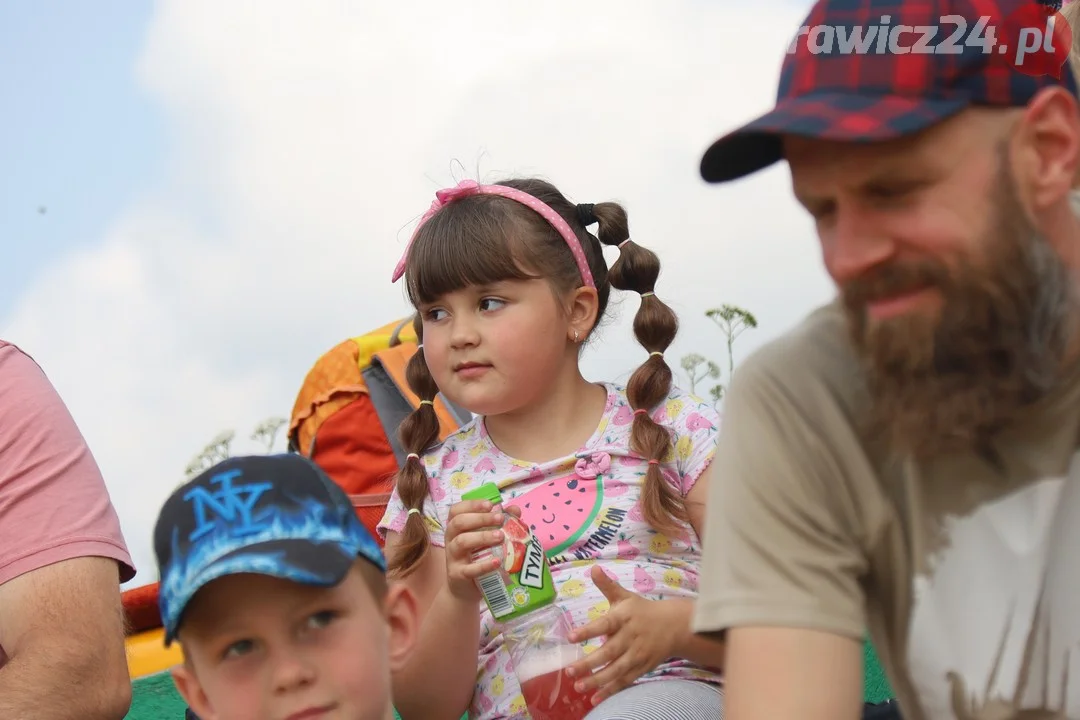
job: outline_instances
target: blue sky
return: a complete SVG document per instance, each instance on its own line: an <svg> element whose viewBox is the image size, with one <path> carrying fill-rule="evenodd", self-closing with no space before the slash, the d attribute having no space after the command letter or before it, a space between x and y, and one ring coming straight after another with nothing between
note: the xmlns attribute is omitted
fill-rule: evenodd
<svg viewBox="0 0 1080 720"><path fill-rule="evenodd" d="M138 88L133 72L153 9L152 3L132 0L96 0L92 2L39 1L0 3L0 92L5 110L0 115L0 239L4 259L0 264L0 324L24 289L47 264L73 249L99 243L108 225L156 172L164 156L159 116Z"/></svg>
<svg viewBox="0 0 1080 720"><path fill-rule="evenodd" d="M832 296L809 222L792 198L783 167L722 191L700 182L700 153L717 135L771 107L784 50L808 0L762 4L691 0L664 5L613 0L547 0L539 14L514 3L466 3L458 7L422 0L423 11L405 3L183 0L0 1L0 333L39 360L76 420L101 467L143 584L153 578L152 522L193 455L223 429L237 430L237 452L261 450L246 440L252 427L270 415L288 416L304 376L318 356L342 340L407 314L401 287L388 282L412 222L429 206L435 189L458 179L453 161L461 160L483 179L528 173L550 178L579 202L621 201L630 208L635 236L662 253L664 270L658 289L680 314L682 330L669 355L722 354L721 339L702 311L727 301L753 310L761 328L740 341L740 357ZM587 377L623 383L644 355L630 328L637 299L623 293L582 363ZM565 32L567 16L579 17L591 32Z"/></svg>

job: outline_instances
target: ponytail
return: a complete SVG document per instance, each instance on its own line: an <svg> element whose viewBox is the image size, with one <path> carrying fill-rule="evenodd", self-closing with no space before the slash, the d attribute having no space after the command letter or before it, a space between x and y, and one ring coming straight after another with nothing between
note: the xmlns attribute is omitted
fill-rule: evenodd
<svg viewBox="0 0 1080 720"><path fill-rule="evenodd" d="M629 239L628 222L625 211L619 204L607 202L594 205L591 210L599 225L597 236L602 244L619 247L620 255L608 272L608 280L615 289L637 292L641 295L641 303L633 323L635 338L650 353L644 363L635 370L627 384L627 396L634 413L631 435L631 450L645 457L648 463L641 500L644 518L654 530L670 534L678 531L675 520L686 521L688 517L683 499L665 479L659 465L673 453L672 439L666 428L655 422L650 415L653 409L666 399L671 391L673 374L663 355L674 340L678 330L678 319L672 309L655 296L654 291L660 270L659 259L656 254Z"/></svg>
<svg viewBox="0 0 1080 720"><path fill-rule="evenodd" d="M544 277L562 291L586 285L591 274L598 294L598 318L604 315L611 287L641 294L641 304L633 323L635 336L649 354L644 363L633 372L625 390L634 415L631 428L630 450L648 460L640 501L645 519L654 530L676 535L688 517L681 493L666 479L659 466L675 454L670 432L649 416L671 393L673 374L663 356L679 331L676 314L653 294L661 267L655 253L630 241L626 211L614 202L574 205L551 184L540 179L510 179L482 191L468 183L442 192L410 242L408 253L395 272L395 279L404 271L409 297L415 307L462 287L505 280ZM409 456L397 474L397 492L408 512L400 542L388 563L392 572L407 575L427 552L429 533L421 512L430 491L426 468L419 458L438 441L439 425L432 403L438 391L421 350L412 357L406 371L409 386L423 402L404 420L398 434ZM601 245L618 246L621 256L608 270ZM413 321L422 342L422 324L419 315ZM509 188L531 197L533 201L505 192ZM537 202L562 218L539 212ZM599 228L595 237L586 229L595 222ZM572 230L580 243L567 236ZM505 230L513 222L515 233Z"/></svg>
<svg viewBox="0 0 1080 720"><path fill-rule="evenodd" d="M423 350L422 319L418 313L414 318L413 325L421 346L410 359L406 369L406 379L411 390L420 398L421 402L402 422L398 430L400 443L409 454L397 475L396 485L399 496L407 511L415 509L422 512L408 513L401 535L401 540L389 561L390 571L401 576L409 574L425 555L429 545L429 532L422 515L424 503L430 491L427 473L421 457L438 439L440 426L433 404L438 388L429 370Z"/></svg>

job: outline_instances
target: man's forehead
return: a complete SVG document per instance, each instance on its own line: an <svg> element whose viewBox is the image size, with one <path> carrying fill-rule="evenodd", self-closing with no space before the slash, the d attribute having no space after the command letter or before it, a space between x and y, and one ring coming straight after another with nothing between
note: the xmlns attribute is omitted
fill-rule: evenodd
<svg viewBox="0 0 1080 720"><path fill-rule="evenodd" d="M897 138L877 141L871 140L864 142L840 141L785 135L782 139L786 158L796 154L834 154L839 151L852 154L861 153L868 157L875 156L905 155L915 152L936 152L945 147L958 148L980 145L993 145L1016 123L1025 112L1025 108L996 108L972 107L921 131Z"/></svg>
<svg viewBox="0 0 1080 720"><path fill-rule="evenodd" d="M890 140L865 142L838 141L790 136L783 137L784 157L788 160L796 190L808 192L818 185L876 183L891 177L902 179L906 175L944 171L970 159L974 153L994 153L1001 136L1002 122L1008 118L1001 114L966 113L921 132Z"/></svg>

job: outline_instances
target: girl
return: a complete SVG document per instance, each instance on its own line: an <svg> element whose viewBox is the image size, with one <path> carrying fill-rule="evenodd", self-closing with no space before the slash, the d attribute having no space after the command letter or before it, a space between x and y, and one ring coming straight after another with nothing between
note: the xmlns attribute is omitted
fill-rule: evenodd
<svg viewBox="0 0 1080 720"><path fill-rule="evenodd" d="M584 691L597 690L590 719L713 720L721 716L718 644L692 636L689 620L696 591L706 484L697 482L713 457L719 420L711 405L672 389L672 372L662 356L677 333L677 316L652 293L660 270L657 256L629 239L626 213L619 204L574 205L549 183L532 178L483 187L469 180L440 193L422 220L393 278L404 276L422 346L408 366L408 382L423 402L401 425L400 437L409 454L380 527L393 574L416 593L424 619L418 650L406 669L395 678L395 702L404 718L457 720L466 708L474 720L529 717L507 651L473 580L498 564L472 560L472 553L499 542L501 517L482 501L460 501L463 493L492 480L544 544L558 592L590 654L574 668ZM642 295L633 330L649 356L623 386L585 381L579 367L579 351L605 313L612 287ZM436 447L439 426L431 403L439 392L479 416ZM620 257L609 270L600 243L619 248Z"/></svg>

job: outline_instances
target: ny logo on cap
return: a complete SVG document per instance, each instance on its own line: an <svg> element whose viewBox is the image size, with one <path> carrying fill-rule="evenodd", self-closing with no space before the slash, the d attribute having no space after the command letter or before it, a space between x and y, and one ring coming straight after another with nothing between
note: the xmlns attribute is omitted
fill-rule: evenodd
<svg viewBox="0 0 1080 720"><path fill-rule="evenodd" d="M190 543L215 529L219 520L223 521L232 526L229 531L234 537L264 531L268 526L264 523L257 522L252 512L259 498L272 487L272 483L266 482L233 486L233 480L243 474L240 468L217 474L209 482L221 486L215 493L203 487L195 487L184 494L184 500L192 502L197 524L189 536Z"/></svg>

